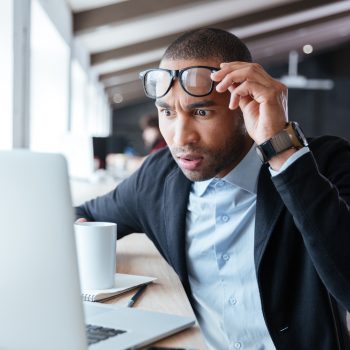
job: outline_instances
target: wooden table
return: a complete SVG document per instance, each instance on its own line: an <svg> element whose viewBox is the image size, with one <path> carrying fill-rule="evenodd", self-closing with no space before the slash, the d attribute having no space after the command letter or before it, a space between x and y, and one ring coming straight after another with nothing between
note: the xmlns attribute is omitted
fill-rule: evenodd
<svg viewBox="0 0 350 350"><path fill-rule="evenodd" d="M150 284L140 298L135 304L134 307L142 309L162 312L186 316L195 316L182 285L176 274L158 252L151 241L147 238L145 234L132 234L122 239L117 242L117 272L124 273L158 277L158 280ZM157 342L153 345L169 347L181 347L201 350L207 349L200 331L197 322L193 327ZM111 303L125 305L135 292L134 290L120 295L106 302Z"/></svg>

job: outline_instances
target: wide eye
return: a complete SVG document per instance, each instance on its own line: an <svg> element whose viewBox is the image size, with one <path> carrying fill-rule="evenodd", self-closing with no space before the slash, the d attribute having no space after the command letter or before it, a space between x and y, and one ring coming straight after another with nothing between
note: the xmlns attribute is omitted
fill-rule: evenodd
<svg viewBox="0 0 350 350"><path fill-rule="evenodd" d="M209 115L209 111L207 110L201 109L197 109L194 111L194 115L201 116L201 117L205 117Z"/></svg>
<svg viewBox="0 0 350 350"><path fill-rule="evenodd" d="M160 109L159 112L161 116L167 117L171 117L175 114L174 113L172 110L168 109Z"/></svg>

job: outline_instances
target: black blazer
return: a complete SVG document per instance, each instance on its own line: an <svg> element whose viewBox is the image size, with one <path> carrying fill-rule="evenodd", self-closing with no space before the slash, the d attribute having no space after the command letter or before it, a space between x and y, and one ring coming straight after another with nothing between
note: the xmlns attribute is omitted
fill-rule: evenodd
<svg viewBox="0 0 350 350"><path fill-rule="evenodd" d="M266 164L259 173L255 233L255 264L264 318L272 339L277 349L333 350L340 349L350 349L349 335L346 326L346 310L350 309L350 166L350 144L343 139L332 137L321 137L310 142L311 153L305 154L279 175L272 179ZM118 223L118 239L132 232L145 232L179 276L190 299L191 295L186 266L185 238L186 230L186 213L191 183L177 166L168 150L164 149L149 157L138 171L108 194L86 203L76 209L77 216L97 221L110 221Z"/></svg>

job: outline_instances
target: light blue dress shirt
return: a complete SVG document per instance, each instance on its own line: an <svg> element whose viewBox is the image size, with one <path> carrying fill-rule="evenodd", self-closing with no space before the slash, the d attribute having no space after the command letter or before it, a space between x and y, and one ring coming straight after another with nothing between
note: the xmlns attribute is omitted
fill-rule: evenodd
<svg viewBox="0 0 350 350"><path fill-rule="evenodd" d="M254 263L254 233L258 176L262 162L258 159L254 144L242 161L228 174L223 179L215 178L206 181L193 183L190 194L186 220L187 227L186 244L188 274L194 301L194 305L199 323L209 348L214 350L233 349L269 350L275 348L266 326L263 316ZM293 162L309 150L304 148L293 154L278 172L269 169L273 176L284 170Z"/></svg>

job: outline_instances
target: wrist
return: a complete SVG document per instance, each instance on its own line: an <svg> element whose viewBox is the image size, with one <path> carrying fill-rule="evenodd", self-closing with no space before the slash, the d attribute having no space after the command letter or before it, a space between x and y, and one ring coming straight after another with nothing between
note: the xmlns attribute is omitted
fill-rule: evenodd
<svg viewBox="0 0 350 350"><path fill-rule="evenodd" d="M256 147L257 153L262 162L266 163L271 161L278 169L280 163L283 163L292 154L297 150L306 146L307 146L307 141L302 131L299 126L297 122L290 122L286 124L284 129L272 137Z"/></svg>
<svg viewBox="0 0 350 350"><path fill-rule="evenodd" d="M271 158L268 162L271 168L275 171L279 171L283 165L292 155L298 151L297 149L293 148L292 148L284 151Z"/></svg>

